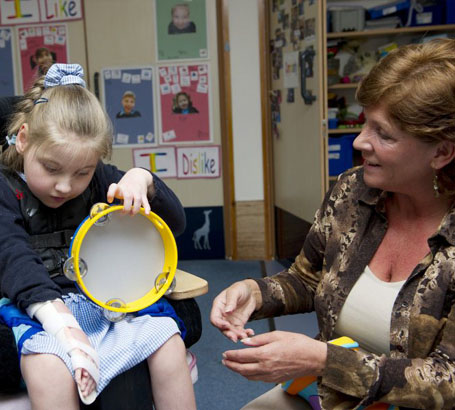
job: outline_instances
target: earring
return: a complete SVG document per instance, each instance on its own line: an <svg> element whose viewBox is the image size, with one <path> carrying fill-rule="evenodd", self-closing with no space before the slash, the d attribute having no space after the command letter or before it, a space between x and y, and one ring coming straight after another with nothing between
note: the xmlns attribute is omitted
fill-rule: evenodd
<svg viewBox="0 0 455 410"><path fill-rule="evenodd" d="M433 187L434 195L437 199L440 196L439 183L437 174L435 173L433 180Z"/></svg>

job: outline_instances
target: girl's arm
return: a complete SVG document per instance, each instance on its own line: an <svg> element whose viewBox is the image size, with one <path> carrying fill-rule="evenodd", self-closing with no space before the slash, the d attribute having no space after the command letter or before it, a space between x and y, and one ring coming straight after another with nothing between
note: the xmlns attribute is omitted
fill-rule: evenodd
<svg viewBox="0 0 455 410"><path fill-rule="evenodd" d="M0 287L1 295L8 298L21 309L25 310L30 304L60 298L62 294L62 290L49 276L48 272L37 253L32 249L20 208L20 196L17 197L0 173L0 262Z"/></svg>

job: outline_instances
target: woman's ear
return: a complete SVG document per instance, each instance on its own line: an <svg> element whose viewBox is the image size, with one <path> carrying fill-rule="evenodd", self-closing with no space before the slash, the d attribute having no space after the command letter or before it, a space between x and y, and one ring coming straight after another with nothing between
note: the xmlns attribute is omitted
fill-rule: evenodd
<svg viewBox="0 0 455 410"><path fill-rule="evenodd" d="M432 161L432 166L435 170L439 170L451 162L455 159L455 143L451 141L446 140L438 143L436 149L435 154Z"/></svg>
<svg viewBox="0 0 455 410"><path fill-rule="evenodd" d="M28 125L29 124L25 123L20 127L18 134L17 132L16 141L16 145L15 143L16 150L19 154L23 154L25 151L28 141L28 131L29 133Z"/></svg>

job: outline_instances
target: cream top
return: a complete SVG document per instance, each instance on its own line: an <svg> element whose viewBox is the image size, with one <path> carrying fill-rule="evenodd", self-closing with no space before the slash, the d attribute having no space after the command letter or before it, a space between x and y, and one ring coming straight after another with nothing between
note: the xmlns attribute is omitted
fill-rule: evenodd
<svg viewBox="0 0 455 410"><path fill-rule="evenodd" d="M334 331L340 336L348 336L357 341L362 349L377 354L390 354L390 326L392 310L395 300L405 280L397 282L385 282L376 277L368 266L357 281L349 294L341 311Z"/></svg>

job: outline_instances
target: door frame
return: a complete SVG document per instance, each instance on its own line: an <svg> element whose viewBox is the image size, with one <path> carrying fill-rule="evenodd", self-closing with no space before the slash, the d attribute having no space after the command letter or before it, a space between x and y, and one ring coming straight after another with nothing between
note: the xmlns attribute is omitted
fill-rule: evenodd
<svg viewBox="0 0 455 410"><path fill-rule="evenodd" d="M220 107L220 113L222 157L223 191L223 214L225 238L225 251L227 259L236 259L237 255L236 224L236 212L235 197L234 174L233 135L232 114L232 100L229 45L229 23L228 0L216 0L217 27L217 39Z"/></svg>
<svg viewBox="0 0 455 410"><path fill-rule="evenodd" d="M237 259L237 246L236 211L234 177L233 129L232 118L232 103L229 37L229 0L217 0L216 4L217 8L218 60L220 104L221 139L222 147L223 195L224 193L223 206L226 252L227 259ZM263 156L262 160L264 184L264 222L265 244L265 260L275 259L276 252L274 207L273 164L270 99L271 83L269 49L269 18L270 0L257 0L259 27L258 39L259 43L261 106L262 138L262 148Z"/></svg>
<svg viewBox="0 0 455 410"><path fill-rule="evenodd" d="M270 37L270 0L257 0L259 21L259 49L260 71L262 133L263 170L264 180L264 215L265 249L266 259L275 259L276 255L276 245L274 200L273 155L272 122L270 97L272 89L271 85Z"/></svg>

